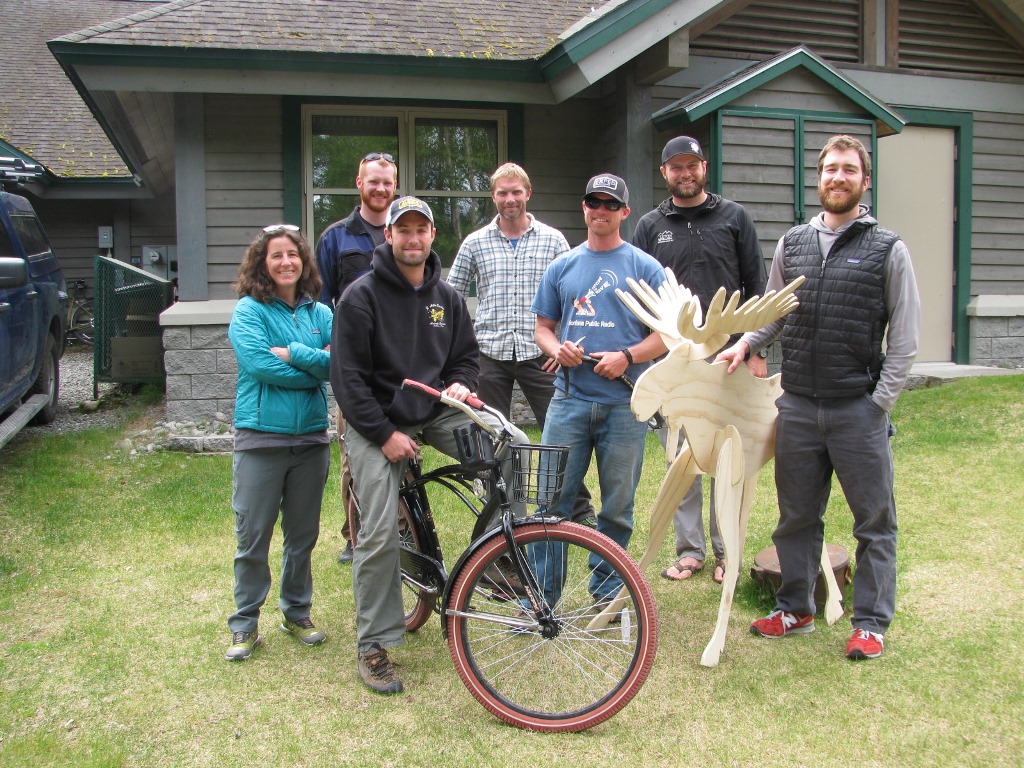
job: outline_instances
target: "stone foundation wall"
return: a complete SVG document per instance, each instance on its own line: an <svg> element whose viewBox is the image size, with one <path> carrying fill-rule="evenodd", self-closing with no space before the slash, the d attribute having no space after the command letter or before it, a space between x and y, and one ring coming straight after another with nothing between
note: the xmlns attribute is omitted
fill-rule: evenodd
<svg viewBox="0 0 1024 768"><path fill-rule="evenodd" d="M1024 368L1024 317L1018 316L1002 317L982 316L970 318L970 362L975 365Z"/></svg>
<svg viewBox="0 0 1024 768"><path fill-rule="evenodd" d="M219 325L177 326L163 328L164 361L166 373L166 414L168 420L177 422L198 421L212 421L217 413L223 414L230 421L233 415L237 374L237 361L227 336L227 324Z"/></svg>

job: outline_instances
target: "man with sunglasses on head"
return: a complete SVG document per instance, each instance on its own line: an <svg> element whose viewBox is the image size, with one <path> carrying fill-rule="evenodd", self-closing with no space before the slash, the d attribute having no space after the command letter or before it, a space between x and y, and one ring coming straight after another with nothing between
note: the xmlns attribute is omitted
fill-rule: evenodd
<svg viewBox="0 0 1024 768"><path fill-rule="evenodd" d="M601 509L597 516L597 530L627 548L632 534L634 498L642 467L647 424L637 420L630 407L631 390L620 377L625 374L634 381L653 359L667 352L660 336L642 324L615 294L616 288L627 289L626 279L643 280L656 289L664 282L664 268L652 257L622 239L619 229L630 213L628 188L620 176L601 174L590 179L581 206L587 228L587 241L550 264L542 279L531 308L536 317L535 338L541 351L560 365L543 432L542 443L570 447L561 497L547 511L568 519L593 453L596 457L601 494ZM620 585L604 579L608 576L595 571L590 592L597 604L613 596Z"/></svg>
<svg viewBox="0 0 1024 768"><path fill-rule="evenodd" d="M323 283L320 300L333 310L344 290L359 277L369 272L373 251L385 241L384 228L388 208L394 199L397 185L397 166L392 155L381 152L371 152L360 161L355 182L359 193L360 201L351 214L327 227L320 236L316 248L317 261ZM338 559L342 563L351 563L353 556L350 501L348 487L350 476L347 458L343 449L342 454L341 487L343 506L346 512L342 533L346 544ZM344 434L345 424L343 416L339 411L337 429L339 434Z"/></svg>
<svg viewBox="0 0 1024 768"><path fill-rule="evenodd" d="M640 218L631 242L672 270L678 282L697 296L704 312L717 291L724 287L729 295L741 290L743 300L763 295L766 281L766 270L752 217L741 205L706 190L708 165L701 144L689 136L678 136L668 141L663 149L660 170L670 194L658 207ZM702 481L698 475L674 515L676 560L661 573L664 578L675 581L688 579L703 569L706 553L706 543L702 513ZM712 481L710 531L715 563L712 579L721 584L725 574L724 546L717 525ZM755 376L762 378L767 374L766 349L761 354L752 356L747 365ZM678 446L670 446L667 451L674 457Z"/></svg>

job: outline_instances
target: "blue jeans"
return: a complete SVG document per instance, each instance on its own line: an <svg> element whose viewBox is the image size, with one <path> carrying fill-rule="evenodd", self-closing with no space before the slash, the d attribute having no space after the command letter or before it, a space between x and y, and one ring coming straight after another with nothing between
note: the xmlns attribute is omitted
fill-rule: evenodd
<svg viewBox="0 0 1024 768"><path fill-rule="evenodd" d="M610 405L587 401L556 391L549 406L541 440L544 444L569 446L569 452L562 491L558 500L547 512L569 520L578 491L589 468L592 454L596 456L601 496L601 509L597 516L597 530L627 549L632 534L635 491L641 474L648 423L638 421L628 403ZM621 586L621 580L613 577L603 563L591 559L592 576L590 590L595 598L613 597ZM549 601L556 597L551 591Z"/></svg>

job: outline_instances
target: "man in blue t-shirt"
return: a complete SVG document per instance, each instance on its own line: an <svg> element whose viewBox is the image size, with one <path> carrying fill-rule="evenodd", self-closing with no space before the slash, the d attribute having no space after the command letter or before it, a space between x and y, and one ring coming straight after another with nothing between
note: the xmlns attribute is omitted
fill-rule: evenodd
<svg viewBox="0 0 1024 768"><path fill-rule="evenodd" d="M535 337L539 348L561 366L543 430L542 443L570 446L562 493L549 512L568 519L574 500L594 454L597 459L601 498L597 529L627 548L633 528L634 495L641 473L647 424L636 419L630 407L631 390L619 377L625 374L634 381L653 359L668 351L661 339L634 316L615 294L615 288L626 288L626 279L643 280L655 289L664 281L664 269L657 260L622 239L619 228L630 213L626 183L616 175L602 174L589 179L582 205L587 231L587 241L551 263L543 277L531 308L536 316ZM621 585L596 570L590 585L596 602L612 597ZM597 360L595 365L584 360L585 356Z"/></svg>

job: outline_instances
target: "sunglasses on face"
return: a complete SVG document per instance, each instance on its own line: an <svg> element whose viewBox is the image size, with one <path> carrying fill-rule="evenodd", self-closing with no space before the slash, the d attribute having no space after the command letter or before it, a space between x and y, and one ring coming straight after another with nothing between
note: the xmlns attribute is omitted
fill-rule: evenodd
<svg viewBox="0 0 1024 768"><path fill-rule="evenodd" d="M394 164L395 161L392 155L388 153L378 152L372 152L363 157L363 162L367 162L381 160Z"/></svg>
<svg viewBox="0 0 1024 768"><path fill-rule="evenodd" d="M611 199L605 199L588 197L583 199L585 206L593 210L596 210L603 206L607 210L613 212L618 211L623 208L625 204L619 201Z"/></svg>
<svg viewBox="0 0 1024 768"><path fill-rule="evenodd" d="M267 234L273 234L285 232L299 232L299 226L288 224L275 224L264 227L262 231Z"/></svg>

